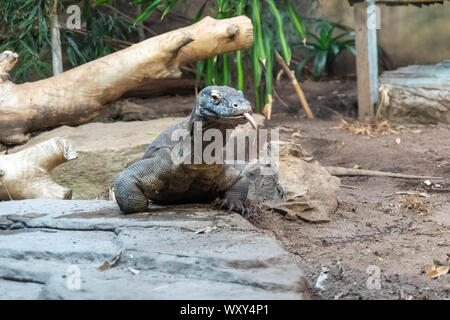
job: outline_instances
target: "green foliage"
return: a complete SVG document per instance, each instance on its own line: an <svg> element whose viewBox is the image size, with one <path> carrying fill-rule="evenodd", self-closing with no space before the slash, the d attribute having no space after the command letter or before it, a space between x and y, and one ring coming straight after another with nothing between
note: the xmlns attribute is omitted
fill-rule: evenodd
<svg viewBox="0 0 450 320"><path fill-rule="evenodd" d="M296 72L297 76L299 77L304 66L310 59L313 59L313 76L316 81L320 79L326 69L330 71L333 64L340 53L347 49L355 54L354 32L343 32L336 36L332 36L336 26L326 21L322 21L319 30L319 34L317 35L308 32L308 35L314 40L306 42L306 47L309 51L297 67Z"/></svg>
<svg viewBox="0 0 450 320"><path fill-rule="evenodd" d="M16 82L24 82L33 71L42 78L50 75L51 64L50 15L54 0L1 0L0 5L0 52L8 50L19 53L19 62L12 72L12 79ZM81 34L71 30L61 29L61 41L64 52L73 67L113 52L120 48L119 44L106 40L111 38L118 39L127 39L135 30L133 25L115 14L109 16L93 7L89 0L59 1L60 22L64 21L60 18L65 16L66 9L69 5L76 4L82 6L81 22L85 27Z"/></svg>
<svg viewBox="0 0 450 320"><path fill-rule="evenodd" d="M293 8L289 0L284 0L284 3L290 19L292 23L294 26L295 30L300 38L304 41L306 41L306 28L304 22L300 18Z"/></svg>
<svg viewBox="0 0 450 320"><path fill-rule="evenodd" d="M277 37L279 45L281 48L281 52L284 59L287 63L288 65L290 64L291 56L291 51L289 46L284 35L283 20L281 17L281 15L276 6L274 0L266 0L271 10L271 11L276 19L276 23ZM267 49L271 51L273 50Z"/></svg>
<svg viewBox="0 0 450 320"><path fill-rule="evenodd" d="M47 70L51 67L49 63L41 60L39 53L41 48L46 47L50 48L51 44L49 37L49 21L47 17L47 0L40 0L36 1L28 0L17 0L13 1L0 1L0 29L0 52L7 50L13 51L19 54L21 61L14 70L12 76L14 80L18 79L23 80L33 70L43 78Z"/></svg>
<svg viewBox="0 0 450 320"><path fill-rule="evenodd" d="M197 81L201 81L202 75L206 85L230 85L234 74L236 86L239 90L245 90L245 63L249 59L253 75L253 83L255 90L255 107L258 111L262 106L263 101L267 101L268 94L272 93L272 85L274 58L274 49L278 50L289 65L291 58L291 50L285 29L285 23L292 23L297 37L304 41L306 34L306 30L303 22L294 10L290 0L284 0L284 8L274 0L205 0L192 21L194 23L200 20L209 2L211 9L210 14L219 20L244 14L251 18L254 26L254 46L246 53L241 51L231 54L227 54L197 62ZM178 0L133 0L132 4L147 4L145 8L136 20L135 24L146 20L156 12L163 10L162 18L177 4ZM271 16L267 19L263 19L263 14L268 11ZM114 0L97 0L98 4L110 2ZM269 30L275 30L274 34ZM233 54L234 58L230 59Z"/></svg>

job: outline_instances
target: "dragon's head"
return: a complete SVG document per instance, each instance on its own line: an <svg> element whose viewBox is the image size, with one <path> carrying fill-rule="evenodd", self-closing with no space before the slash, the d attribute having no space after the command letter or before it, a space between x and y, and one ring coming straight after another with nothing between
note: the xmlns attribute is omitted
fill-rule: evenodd
<svg viewBox="0 0 450 320"><path fill-rule="evenodd" d="M250 102L246 99L241 91L225 86L209 86L200 91L197 97L195 107L193 112L194 120L210 123L217 123L228 124L234 126L248 122L250 122L255 129L257 128L256 120L251 116L252 110Z"/></svg>

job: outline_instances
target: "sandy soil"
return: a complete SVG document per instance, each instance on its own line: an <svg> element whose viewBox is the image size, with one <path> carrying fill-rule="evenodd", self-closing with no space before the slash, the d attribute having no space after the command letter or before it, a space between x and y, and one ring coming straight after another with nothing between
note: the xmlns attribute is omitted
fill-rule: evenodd
<svg viewBox="0 0 450 320"><path fill-rule="evenodd" d="M331 222L323 224L312 224L300 221L296 222L289 221L277 213L265 212L257 217L249 218L253 223L275 236L288 251L292 253L308 276L309 286L314 297L321 299L450 299L450 273L435 279L426 278L425 271L431 265L450 265L450 127L443 125L435 126L400 126L398 134L378 135L374 137L360 136L348 131L332 129L340 124L339 120L308 120L280 114L269 121L269 126L281 127L281 140L293 139L304 146L322 165L350 167L359 166L364 169L369 169L423 175L444 177L444 180L431 180L432 186L426 186L423 180L413 180L378 177L342 177L341 183L358 189L341 188L339 207ZM395 194L402 191L413 192L426 192L429 197L413 197L424 203L423 211L403 206L404 195ZM327 277L317 288L317 279L321 273ZM379 282L375 281L379 273Z"/></svg>

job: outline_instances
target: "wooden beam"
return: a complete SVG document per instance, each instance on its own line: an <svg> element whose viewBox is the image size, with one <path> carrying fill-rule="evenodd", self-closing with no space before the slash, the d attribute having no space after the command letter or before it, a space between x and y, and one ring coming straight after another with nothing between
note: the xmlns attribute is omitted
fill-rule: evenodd
<svg viewBox="0 0 450 320"><path fill-rule="evenodd" d="M356 3L354 6L355 32L356 56L357 78L358 100L358 116L360 121L369 121L374 119L375 112L374 107L378 100L378 90L377 39L376 28L373 24L369 24L368 18L375 13L375 2L366 2ZM376 17L374 17L376 22Z"/></svg>

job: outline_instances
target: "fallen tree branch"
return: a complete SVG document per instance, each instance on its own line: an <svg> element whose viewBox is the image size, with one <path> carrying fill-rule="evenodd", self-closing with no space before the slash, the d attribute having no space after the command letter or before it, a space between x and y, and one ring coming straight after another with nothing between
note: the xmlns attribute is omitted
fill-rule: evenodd
<svg viewBox="0 0 450 320"><path fill-rule="evenodd" d="M335 176L375 176L392 177L396 178L415 179L430 179L439 180L444 178L442 177L434 177L426 176L410 175L398 173L387 172L372 170L357 169L340 167L325 167L326 170L331 174Z"/></svg>
<svg viewBox="0 0 450 320"><path fill-rule="evenodd" d="M177 78L181 76L180 66L185 64L228 52L250 48L253 42L253 28L250 18L243 16L218 20L208 17L193 25L150 38L132 46L47 79L34 82L17 85L7 80L0 80L0 142L7 144L22 144L28 140L27 133L38 130L42 130L63 125L76 125L88 122L97 115L104 105L119 98L126 92L143 84L150 79ZM0 54L0 69L1 79L7 79L12 66L13 52Z"/></svg>
<svg viewBox="0 0 450 320"><path fill-rule="evenodd" d="M308 104L303 92L297 80L294 75L293 71L289 69L288 65L286 63L279 53L275 49L275 54L277 62L279 63L290 80L299 98L303 108L308 118L312 119L315 117L314 116L311 111Z"/></svg>
<svg viewBox="0 0 450 320"><path fill-rule="evenodd" d="M135 19L134 19L116 8L106 3L102 5L105 7L106 7L120 15L126 20L129 22L134 24ZM144 23L141 23L140 26L141 27L150 33L155 36L159 35L158 34L150 28L144 25Z"/></svg>
<svg viewBox="0 0 450 320"><path fill-rule="evenodd" d="M71 199L72 195L72 190L59 185L51 178L51 170L57 166L69 160L76 158L77 154L71 147L68 140L58 137L46 141L21 151L13 154L0 156L0 200L15 200L37 198Z"/></svg>
<svg viewBox="0 0 450 320"><path fill-rule="evenodd" d="M362 188L353 186L347 185L345 185L341 184L340 187L349 189L362 190L360 189Z"/></svg>

